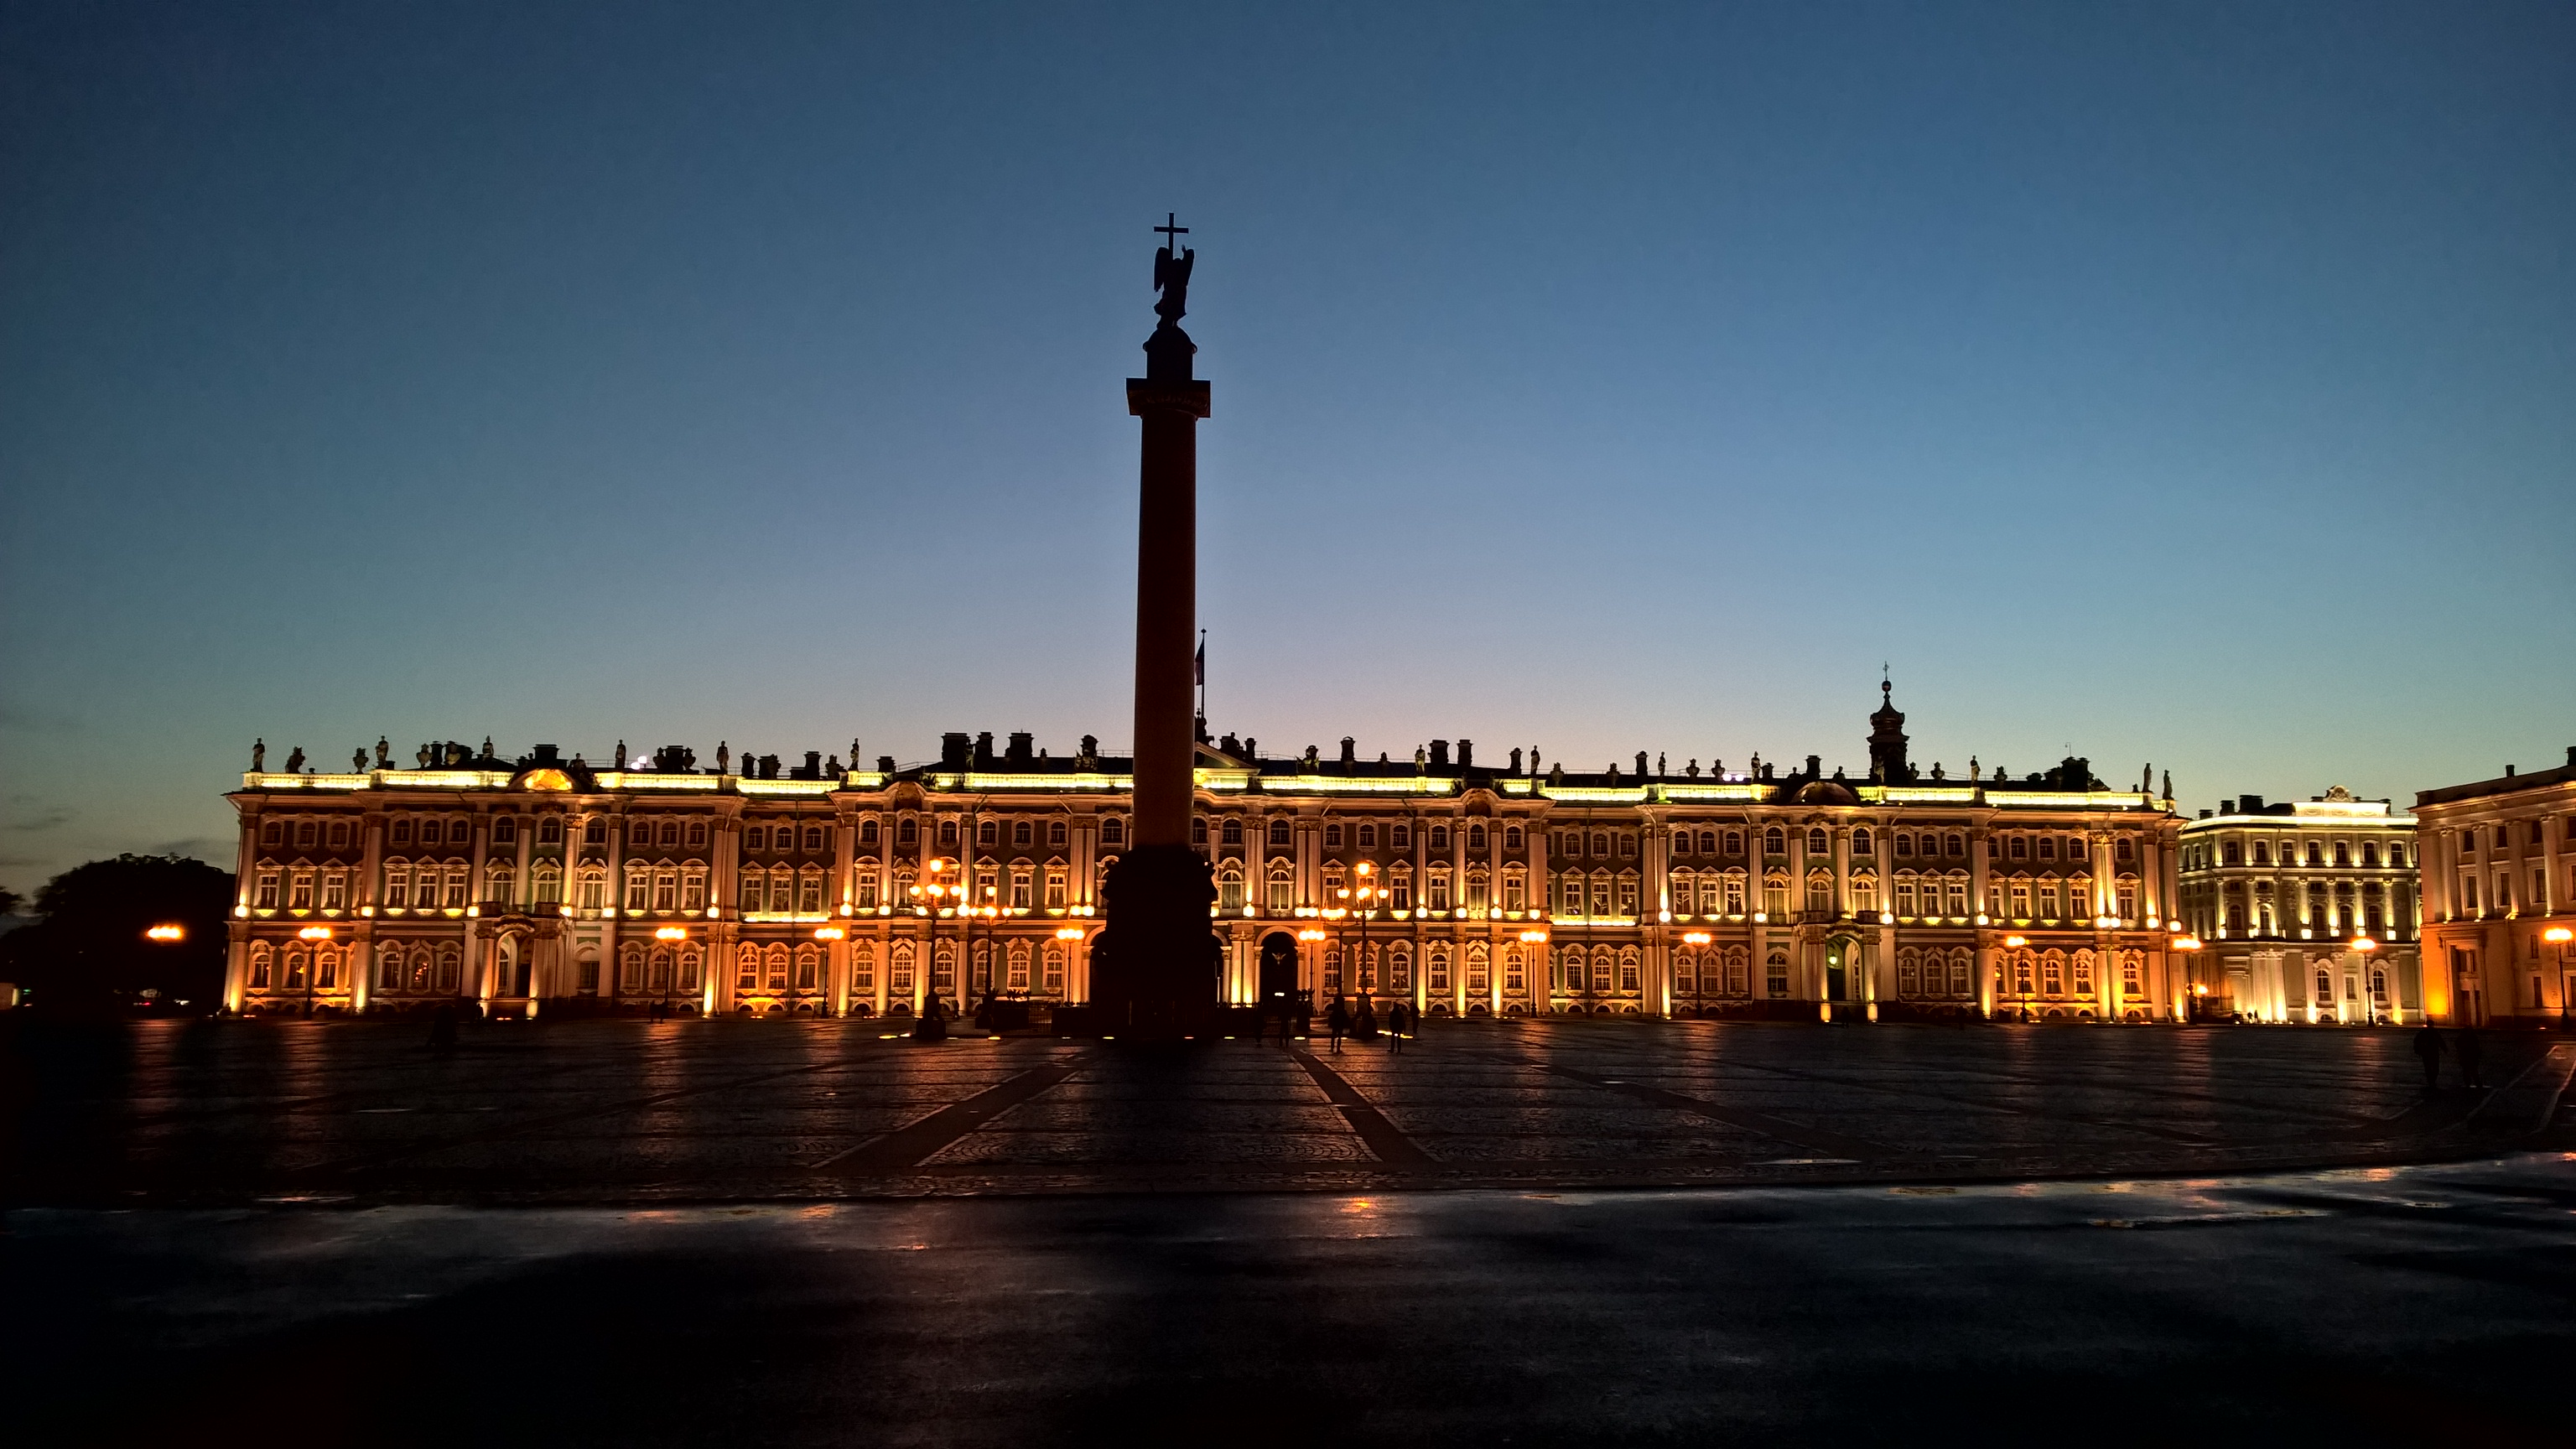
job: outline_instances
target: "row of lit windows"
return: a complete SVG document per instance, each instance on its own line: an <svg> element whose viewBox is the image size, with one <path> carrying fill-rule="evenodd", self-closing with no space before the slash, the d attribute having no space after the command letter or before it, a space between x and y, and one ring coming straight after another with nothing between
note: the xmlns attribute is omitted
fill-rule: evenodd
<svg viewBox="0 0 2576 1449"><path fill-rule="evenodd" d="M2095 992L2095 955L2080 949L2071 956L2053 950L2039 954L2019 953L1996 963L1995 986L1997 996L2092 996ZM2135 1000L2143 995L2143 957L2137 952L2122 952L2119 957L2120 987L2123 996Z"/></svg>
<svg viewBox="0 0 2576 1449"><path fill-rule="evenodd" d="M2465 856L2478 853L2482 836L2491 852L2504 852L2512 849L2511 826L2500 823L2489 827L2470 827L2462 829L2458 835L2461 851ZM2528 845L2537 847L2546 845L2546 821L2541 818L2531 818L2526 823ZM2576 845L2576 815L2569 815L2562 821L2562 840Z"/></svg>
<svg viewBox="0 0 2576 1449"><path fill-rule="evenodd" d="M2356 860L2354 846L2346 840L2328 843L2314 839L2305 842L2305 862L2299 860L2299 841L2283 840L2277 843L2277 864L2289 868L2303 864L2309 868L2352 867ZM2249 843L2229 839L2221 843L2214 859L2211 846L2203 842L2185 847L2183 864L2186 869L2209 869L2215 860L2231 867L2248 863ZM2264 838L2250 842L2250 860L2254 866L2275 865L2276 843ZM2359 847L2357 859L2361 868L2378 868L2382 865L2381 843L2366 840ZM2406 863L2405 845L2390 841L2385 848L2385 865L2401 869Z"/></svg>

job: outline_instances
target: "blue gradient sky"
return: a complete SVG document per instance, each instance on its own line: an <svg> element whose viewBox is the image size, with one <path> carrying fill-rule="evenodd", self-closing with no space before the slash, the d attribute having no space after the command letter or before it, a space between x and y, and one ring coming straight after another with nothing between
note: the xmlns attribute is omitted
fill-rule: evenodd
<svg viewBox="0 0 2576 1449"><path fill-rule="evenodd" d="M1825 758L1857 769L1884 659L1923 759L2037 770L2071 747L2119 783L2152 759L2194 807L2235 792L2391 794L2556 761L2576 736L2575 410L2576 12L2563 5L2309 6L1031 8L12 6L0 22L1 883L125 848L229 852L229 789L256 734L330 765L381 734L606 751L666 742L927 757L941 729L1033 730L1048 748L1127 737L1135 431L1121 396L1150 323L1150 224L1175 208L1201 248L1190 321L1216 402L1202 435L1202 595L1214 720L1281 753L1354 733L1367 755L1460 736L1597 768L1616 756Z"/></svg>

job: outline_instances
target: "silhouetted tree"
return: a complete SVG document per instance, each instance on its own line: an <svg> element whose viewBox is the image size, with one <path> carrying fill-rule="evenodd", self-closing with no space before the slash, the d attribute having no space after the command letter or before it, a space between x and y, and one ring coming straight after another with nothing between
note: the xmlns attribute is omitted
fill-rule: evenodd
<svg viewBox="0 0 2576 1449"><path fill-rule="evenodd" d="M37 922L0 937L0 979L17 982L36 1006L100 1003L139 1004L146 989L159 992L158 1008L209 1011L219 1003L226 952L226 924L232 897L232 875L200 861L176 856L151 857L128 855L83 864L52 879L37 893ZM143 933L162 923L179 925L186 935L178 942L154 942Z"/></svg>

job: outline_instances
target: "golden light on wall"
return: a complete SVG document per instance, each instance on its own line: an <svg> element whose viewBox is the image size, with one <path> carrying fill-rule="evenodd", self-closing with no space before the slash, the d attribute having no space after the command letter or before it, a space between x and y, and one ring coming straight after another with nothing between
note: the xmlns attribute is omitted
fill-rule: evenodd
<svg viewBox="0 0 2576 1449"><path fill-rule="evenodd" d="M327 940L332 938L332 928L326 925L311 925L299 930L298 935L302 940Z"/></svg>
<svg viewBox="0 0 2576 1449"><path fill-rule="evenodd" d="M813 935L815 939L823 941L837 941L845 938L846 933L842 928L835 926L823 926L815 929Z"/></svg>
<svg viewBox="0 0 2576 1449"><path fill-rule="evenodd" d="M2009 949L2019 949L2028 946L2028 938L2021 935L2009 935L2004 938L2003 944Z"/></svg>
<svg viewBox="0 0 2576 1449"><path fill-rule="evenodd" d="M654 937L659 940L668 941L678 941L687 939L687 932L685 928L677 926L663 926L655 930Z"/></svg>
<svg viewBox="0 0 2576 1449"><path fill-rule="evenodd" d="M185 939L186 932L184 926L173 923L164 923L151 926L143 934L146 939L157 942L177 942Z"/></svg>

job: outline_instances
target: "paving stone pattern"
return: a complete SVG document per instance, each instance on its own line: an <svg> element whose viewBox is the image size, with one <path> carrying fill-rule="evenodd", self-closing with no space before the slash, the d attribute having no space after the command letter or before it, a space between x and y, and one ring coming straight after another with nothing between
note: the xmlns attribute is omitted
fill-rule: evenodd
<svg viewBox="0 0 2576 1449"><path fill-rule="evenodd" d="M432 1053L415 1024L158 1022L117 1028L19 1030L12 1054L26 1111L5 1200L18 1204L222 1205L259 1202L648 1203L1007 1193L1667 1186L2187 1173L2454 1159L2526 1142L2553 1113L2576 1054L2545 1035L2490 1035L2484 1056L2491 1091L2423 1090L2408 1034L2394 1031L1677 1023L1439 1023L1408 1045L1220 1041L1166 1053L1026 1036L915 1044L865 1022L582 1022L469 1028L452 1054Z"/></svg>

